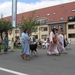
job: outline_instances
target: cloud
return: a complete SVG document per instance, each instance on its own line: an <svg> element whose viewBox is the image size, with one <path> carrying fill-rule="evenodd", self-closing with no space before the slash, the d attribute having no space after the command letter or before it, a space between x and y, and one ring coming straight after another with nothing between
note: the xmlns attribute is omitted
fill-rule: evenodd
<svg viewBox="0 0 75 75"><path fill-rule="evenodd" d="M12 5L12 3L10 2L2 2L4 3L0 3L0 16L1 14L1 13L5 16L11 15Z"/></svg>
<svg viewBox="0 0 75 75"><path fill-rule="evenodd" d="M40 0L39 2L31 3L17 2L17 13L20 13L29 11L33 10L47 7L59 4L64 3L75 1L75 0ZM3 2L1 3L0 1L0 11L3 15L4 17L9 16L12 14L12 2L9 1L11 0Z"/></svg>

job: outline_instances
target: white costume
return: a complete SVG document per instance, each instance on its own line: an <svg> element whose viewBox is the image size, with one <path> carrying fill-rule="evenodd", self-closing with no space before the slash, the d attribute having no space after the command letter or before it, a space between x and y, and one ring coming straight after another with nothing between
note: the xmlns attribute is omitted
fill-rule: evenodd
<svg viewBox="0 0 75 75"><path fill-rule="evenodd" d="M52 54L58 54L59 53L57 49L57 43L52 44L51 42L53 42L53 37L55 37L54 33L52 32L50 32L50 39L49 50L46 52L51 55Z"/></svg>
<svg viewBox="0 0 75 75"><path fill-rule="evenodd" d="M9 44L8 44L10 49L13 50L13 43L14 43L13 39L13 35L11 34L12 35L9 34L8 36Z"/></svg>
<svg viewBox="0 0 75 75"><path fill-rule="evenodd" d="M64 47L64 36L61 34L59 34L58 37L59 44L58 45L60 53L61 52L66 52L66 49Z"/></svg>

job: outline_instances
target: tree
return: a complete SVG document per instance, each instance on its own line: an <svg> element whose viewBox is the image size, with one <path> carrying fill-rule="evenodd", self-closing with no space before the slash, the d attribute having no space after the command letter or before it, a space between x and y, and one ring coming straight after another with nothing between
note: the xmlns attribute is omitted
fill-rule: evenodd
<svg viewBox="0 0 75 75"><path fill-rule="evenodd" d="M2 33L12 29L12 25L10 21L7 21L3 19L0 19L0 35L2 40L3 40Z"/></svg>
<svg viewBox="0 0 75 75"><path fill-rule="evenodd" d="M22 17L21 26L22 29L24 30L26 28L30 29L29 30L29 34L31 34L31 33L36 31L39 24L36 19L34 19L35 10L34 12L33 10L32 15L31 13L29 17L25 19L26 18Z"/></svg>

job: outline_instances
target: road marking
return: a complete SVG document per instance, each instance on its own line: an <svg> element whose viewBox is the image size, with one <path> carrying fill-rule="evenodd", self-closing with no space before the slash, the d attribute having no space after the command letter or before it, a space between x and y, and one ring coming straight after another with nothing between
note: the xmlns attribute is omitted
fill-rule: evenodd
<svg viewBox="0 0 75 75"><path fill-rule="evenodd" d="M10 73L17 75L29 75L27 74L22 73L15 71L11 70L0 67L0 70Z"/></svg>

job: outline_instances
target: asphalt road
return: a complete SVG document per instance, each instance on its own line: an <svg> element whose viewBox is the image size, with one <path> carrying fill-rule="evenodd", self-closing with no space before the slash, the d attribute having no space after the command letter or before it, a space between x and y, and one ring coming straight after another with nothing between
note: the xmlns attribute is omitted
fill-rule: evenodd
<svg viewBox="0 0 75 75"><path fill-rule="evenodd" d="M59 56L51 55L53 56L47 56L46 53L47 50L45 49L37 49L38 51L38 55L36 58L35 56L31 57L29 61L24 60L20 57L21 51L22 50L15 50L15 52L8 52L8 54L4 54L0 55L0 75L74 75L75 73L75 45L71 45L71 49L67 50L68 52L68 54L62 54Z"/></svg>

